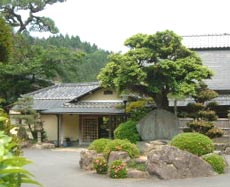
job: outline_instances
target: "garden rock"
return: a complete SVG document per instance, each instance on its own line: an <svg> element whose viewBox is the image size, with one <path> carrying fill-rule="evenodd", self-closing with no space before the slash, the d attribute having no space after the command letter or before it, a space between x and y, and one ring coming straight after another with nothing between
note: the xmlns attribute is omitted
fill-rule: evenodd
<svg viewBox="0 0 230 187"><path fill-rule="evenodd" d="M149 153L147 159L147 169L150 175L156 175L158 178L163 179L179 179L183 178L202 177L212 176L215 175L214 171L213 171L211 166L205 161L197 156L190 153L186 151L183 151L175 147L169 146L165 145L167 146L161 146L163 147L159 150L154 150Z"/></svg>
<svg viewBox="0 0 230 187"><path fill-rule="evenodd" d="M224 149L224 154L229 155L230 155L230 147L226 147L225 151Z"/></svg>
<svg viewBox="0 0 230 187"><path fill-rule="evenodd" d="M142 155L146 155L152 150L156 150L161 149L162 146L167 144L167 141L165 140L156 140L154 141L140 141L136 143L138 144L136 144L139 150Z"/></svg>
<svg viewBox="0 0 230 187"><path fill-rule="evenodd" d="M159 109L157 109L147 114L142 120L138 122L137 126L137 130L140 135L142 140L146 141L151 140L166 139L170 139L179 133L179 121L177 117L172 113L165 110Z"/></svg>
<svg viewBox="0 0 230 187"><path fill-rule="evenodd" d="M129 178L148 178L151 176L147 173L149 172L143 171L142 171L134 169L128 169L127 176Z"/></svg>
<svg viewBox="0 0 230 187"><path fill-rule="evenodd" d="M128 153L124 151L111 151L109 156L108 163L110 166L112 162L116 160L122 160L123 162L127 162L131 159Z"/></svg>
<svg viewBox="0 0 230 187"><path fill-rule="evenodd" d="M93 163L94 159L98 158L99 157L103 157L103 155L102 154L98 154L95 150L89 150L85 149L87 150L82 150L80 153L80 159L79 164L81 169L87 170L91 170L95 169L93 167Z"/></svg>

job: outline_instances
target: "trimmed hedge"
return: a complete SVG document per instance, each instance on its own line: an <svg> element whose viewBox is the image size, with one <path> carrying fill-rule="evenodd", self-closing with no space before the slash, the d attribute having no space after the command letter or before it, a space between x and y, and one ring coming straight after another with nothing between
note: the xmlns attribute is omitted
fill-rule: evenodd
<svg viewBox="0 0 230 187"><path fill-rule="evenodd" d="M137 157L141 154L140 153L136 145L132 143L128 140L124 140L116 139L112 141L107 144L103 152L105 157L108 158L109 155L111 151L126 151L132 159L133 158Z"/></svg>
<svg viewBox="0 0 230 187"><path fill-rule="evenodd" d="M210 164L216 173L217 172L219 174L225 173L224 172L226 164L224 158L221 156L217 154L213 153L212 154L204 155L202 158Z"/></svg>
<svg viewBox="0 0 230 187"><path fill-rule="evenodd" d="M208 137L202 134L198 133L193 133L187 132L189 133L181 133L175 136L171 141L171 145L176 147L182 150L185 150L189 152L199 156L204 155L210 153L214 151L214 144L212 140Z"/></svg>
<svg viewBox="0 0 230 187"><path fill-rule="evenodd" d="M124 123L122 123L115 129L114 134L115 139L128 139L131 143L135 143L141 139L140 136L137 131L136 126L137 123L134 121L128 120L130 121L128 121Z"/></svg>
<svg viewBox="0 0 230 187"><path fill-rule="evenodd" d="M98 153L103 153L104 149L108 143L112 141L113 140L102 138L100 139L95 140L89 145L88 149L90 150L94 150Z"/></svg>

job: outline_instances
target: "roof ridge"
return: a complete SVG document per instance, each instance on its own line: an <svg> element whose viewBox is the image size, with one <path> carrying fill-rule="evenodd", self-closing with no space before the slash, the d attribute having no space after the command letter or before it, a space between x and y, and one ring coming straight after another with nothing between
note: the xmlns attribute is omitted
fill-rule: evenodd
<svg viewBox="0 0 230 187"><path fill-rule="evenodd" d="M99 82L83 82L79 83L60 83L55 85L62 86L86 86L95 85L99 85Z"/></svg>
<svg viewBox="0 0 230 187"><path fill-rule="evenodd" d="M198 34L186 35L182 35L182 37L201 37L216 36L230 36L230 33L214 33L212 34Z"/></svg>

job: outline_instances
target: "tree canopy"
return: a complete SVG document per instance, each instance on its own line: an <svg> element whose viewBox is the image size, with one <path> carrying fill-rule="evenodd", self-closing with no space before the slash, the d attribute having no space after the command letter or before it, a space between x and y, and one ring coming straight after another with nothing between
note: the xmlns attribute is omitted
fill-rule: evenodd
<svg viewBox="0 0 230 187"><path fill-rule="evenodd" d="M186 48L182 43L182 38L172 31L167 30L165 31L156 33L151 35L143 34L137 34L129 38L125 41L125 45L131 49L128 52L123 54L119 53L111 55L109 59L110 61L101 71L98 78L102 86L115 88L120 91L129 90L148 96L152 97L159 108L163 108L167 109L169 104L168 98L168 94L190 95L195 93L196 84L201 80L210 78L212 76L212 72L207 67L203 66L200 57L194 52Z"/></svg>
<svg viewBox="0 0 230 187"><path fill-rule="evenodd" d="M48 6L46 5L51 5L59 2L63 2L66 0L3 0L5 1L0 1L0 12L1 14L7 22L8 23L13 27L17 28L17 33L21 33L24 31L47 31L53 33L57 33L58 29L55 25L54 21L48 17L40 16L37 13L41 12L43 10ZM21 15L22 11L24 11L24 12L23 16ZM27 17L24 16L27 15Z"/></svg>

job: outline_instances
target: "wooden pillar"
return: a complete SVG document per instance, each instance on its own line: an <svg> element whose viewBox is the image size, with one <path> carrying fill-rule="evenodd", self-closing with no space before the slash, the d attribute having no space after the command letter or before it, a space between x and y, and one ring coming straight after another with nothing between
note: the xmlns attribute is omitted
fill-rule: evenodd
<svg viewBox="0 0 230 187"><path fill-rule="evenodd" d="M109 139L112 139L112 119L110 118L112 118L110 114L109 119Z"/></svg>

